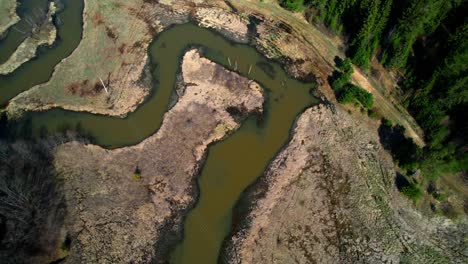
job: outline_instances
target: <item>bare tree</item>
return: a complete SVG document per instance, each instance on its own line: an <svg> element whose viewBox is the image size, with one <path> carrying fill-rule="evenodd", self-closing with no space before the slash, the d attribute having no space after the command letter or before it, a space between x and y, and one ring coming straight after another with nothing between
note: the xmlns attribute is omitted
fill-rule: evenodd
<svg viewBox="0 0 468 264"><path fill-rule="evenodd" d="M60 230L64 215L63 196L60 191L60 187L57 183L57 176L52 163L51 149L45 145L28 142L17 142L13 144L0 143L0 221L3 230L0 236L0 263L27 263L32 252L47 252L50 248L51 241L55 241L59 238L55 230Z"/></svg>

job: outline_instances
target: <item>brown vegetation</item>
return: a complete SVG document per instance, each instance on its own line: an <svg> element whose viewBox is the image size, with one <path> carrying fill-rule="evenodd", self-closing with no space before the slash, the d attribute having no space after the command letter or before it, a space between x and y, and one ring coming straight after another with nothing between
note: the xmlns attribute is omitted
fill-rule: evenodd
<svg viewBox="0 0 468 264"><path fill-rule="evenodd" d="M90 80L84 80L80 82L74 82L70 84L66 87L67 92L68 92L74 95L79 95L80 97L95 96L104 91L104 88L99 80L92 83Z"/></svg>
<svg viewBox="0 0 468 264"><path fill-rule="evenodd" d="M392 159L379 143L379 138L375 129L359 123L345 112L332 106L321 105L307 110L299 117L291 142L274 160L259 183L250 188L247 198L250 212L239 215L242 225L236 227L234 235L228 242L226 253L229 257L231 263L289 263L292 259L296 263L377 263L388 262L395 263L408 261L420 263L462 263L464 243L463 238L466 234L466 223L439 218L428 218L419 214L406 199L399 194L394 184L395 172Z"/></svg>
<svg viewBox="0 0 468 264"><path fill-rule="evenodd" d="M103 16L99 11L95 11L91 17L91 19L95 26L98 26L104 24L104 20Z"/></svg>
<svg viewBox="0 0 468 264"><path fill-rule="evenodd" d="M201 57L197 51L191 49L184 57L182 68L183 80L194 84L187 87L175 106L166 113L162 126L156 133L136 146L112 150L106 150L96 146L69 143L60 147L55 156L55 165L63 180L66 204L69 210L65 220L67 233L71 241L70 255L66 260L72 263L79 262L161 262L166 255L164 241L171 241L171 232L181 236L180 230L182 215L194 202L194 177L198 171L209 144L222 138L240 125L225 109L235 108L244 111L238 115L244 117L250 113L261 111L263 97L258 85ZM157 242L157 251L153 246ZM165 223L173 223L168 227Z"/></svg>

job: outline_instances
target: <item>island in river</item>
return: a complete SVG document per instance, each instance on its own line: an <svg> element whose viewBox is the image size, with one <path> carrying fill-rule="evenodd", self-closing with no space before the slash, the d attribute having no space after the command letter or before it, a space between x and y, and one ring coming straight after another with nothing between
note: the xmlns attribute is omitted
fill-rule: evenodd
<svg viewBox="0 0 468 264"><path fill-rule="evenodd" d="M14 71L0 78L0 99L6 106L2 122L0 153L1 198L2 262L63 263L261 263L399 262L408 260L419 262L463 262L466 219L457 222L444 218L429 218L419 213L397 190L394 183L395 165L380 143L376 123L362 121L362 116L350 114L337 104L326 80L334 69L333 58L342 54L326 35L312 28L300 17L292 16L273 1L125 1L121 0L85 1L60 0L61 6L56 15L63 23L55 23L58 38L55 44L42 48L35 59L25 62ZM402 114L381 98L376 101L393 119L397 115L417 143L420 131L409 115ZM357 72L353 77L376 93L369 80Z"/></svg>

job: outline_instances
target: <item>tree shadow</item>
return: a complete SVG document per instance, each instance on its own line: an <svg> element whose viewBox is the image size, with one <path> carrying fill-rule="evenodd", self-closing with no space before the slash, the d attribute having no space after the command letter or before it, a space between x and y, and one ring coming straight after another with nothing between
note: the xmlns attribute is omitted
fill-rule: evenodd
<svg viewBox="0 0 468 264"><path fill-rule="evenodd" d="M411 138L407 138L405 135L405 129L402 125L389 126L384 124L384 120L378 130L380 142L385 149L389 151L396 162L403 168L413 170L418 158L420 152L418 147Z"/></svg>
<svg viewBox="0 0 468 264"><path fill-rule="evenodd" d="M395 183L396 186L399 191L400 191L405 187L410 185L410 183L405 177L405 176L398 172L396 172Z"/></svg>
<svg viewBox="0 0 468 264"><path fill-rule="evenodd" d="M59 231L62 229L67 211L62 184L55 169L53 162L54 148L49 145L21 140L10 143L0 140L0 246L0 263L31 263L31 259L46 259L58 250L56 246L61 244L64 250L72 241L63 244L64 239Z"/></svg>
<svg viewBox="0 0 468 264"><path fill-rule="evenodd" d="M342 73L338 70L334 70L330 76L328 76L328 81L329 85L333 88L333 85L332 85L335 80L339 78ZM344 61L343 59L338 56L335 56L334 61L336 67L339 68L341 67Z"/></svg>

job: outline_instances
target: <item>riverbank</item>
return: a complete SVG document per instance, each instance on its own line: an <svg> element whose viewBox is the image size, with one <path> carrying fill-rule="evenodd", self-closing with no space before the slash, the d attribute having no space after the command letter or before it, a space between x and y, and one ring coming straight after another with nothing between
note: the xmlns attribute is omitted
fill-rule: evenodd
<svg viewBox="0 0 468 264"><path fill-rule="evenodd" d="M85 111L106 114L123 115L136 107L149 92L149 84L140 84L140 77L147 62L147 49L152 37L147 31L156 29L147 27L146 23L139 19L134 19L135 16L139 16L138 10L153 11L149 6L140 6L138 2L125 5L126 1L85 1L85 6L83 14L83 36L80 43L70 56L62 60L56 67L51 79L46 83L34 87L22 93L12 100L9 106L9 113L17 113L24 110L38 111L58 107L75 111ZM101 82L101 78L110 91L106 92ZM72 69L74 74L69 74Z"/></svg>
<svg viewBox="0 0 468 264"><path fill-rule="evenodd" d="M18 22L20 18L19 17L16 12L17 5L17 1L15 0L5 0L0 2L0 39L8 28Z"/></svg>
<svg viewBox="0 0 468 264"><path fill-rule="evenodd" d="M243 199L238 203L233 234L225 242L219 261L231 263L285 263L294 260L298 263L312 263L399 262L408 260L412 262L463 263L463 237L466 233L466 221L455 222L442 218L427 218L419 214L398 192L394 184L395 169L391 158L380 145L376 130L359 122L340 109L332 105L321 105L307 110L298 118L291 141L274 160L261 178L245 192Z"/></svg>
<svg viewBox="0 0 468 264"><path fill-rule="evenodd" d="M185 53L182 65L182 76L187 88L174 107L165 114L162 126L156 133L139 144L134 146L113 150L106 150L98 146L68 143L59 147L55 156L55 167L63 178L67 211L65 230L62 234L67 234L72 242L67 262L100 262L106 260L116 262L150 262L155 254L154 244L163 235L167 235L164 229L166 221L174 221L179 224L184 213L194 202L195 182L193 177L197 175L208 145L221 139L239 127L239 122L225 109L232 108L241 109L239 113L244 116L262 110L263 96L261 90L257 84L201 57L197 51L192 50ZM172 227L176 232L180 232L180 224Z"/></svg>
<svg viewBox="0 0 468 264"><path fill-rule="evenodd" d="M6 62L0 65L0 75L5 75L11 73L19 67L24 63L32 59L36 56L37 50L40 46L48 46L52 45L55 41L57 36L57 31L55 26L53 22L53 18L57 10L54 2L50 2L48 11L46 16L46 20L40 25L36 28L34 28L32 34L28 37L20 44L16 50Z"/></svg>
<svg viewBox="0 0 468 264"><path fill-rule="evenodd" d="M250 14L261 21L257 26L257 35L254 42L257 49L263 52L267 57L283 61L285 66L292 76L303 79L314 76L319 84L319 89L328 100L336 103L334 93L328 83L328 78L336 68L336 57L344 58L345 45L342 39L338 36L324 32L307 21L304 14L291 12L279 6L277 0L266 0L262 1L250 0L240 0L238 1L228 1L234 6L238 12ZM423 132L414 119L407 111L398 104L390 94L397 82L392 74L382 69L378 64L375 70L379 73L377 77L357 70L352 77L352 81L357 84L362 85L374 94L376 110L386 118L405 127L407 136L413 138L417 145L425 146Z"/></svg>
<svg viewBox="0 0 468 264"><path fill-rule="evenodd" d="M113 116L124 116L133 111L142 103L149 93L152 84L145 81L145 71L149 64L147 53L150 42L162 31L173 25L188 22L192 11L194 20L202 26L220 29L236 41L245 42L247 30L247 23L234 14L226 12L216 7L223 2L218 2L208 8L193 9L190 5L169 5L139 1L106 0L97 2L85 1L83 37L79 46L70 56L57 65L54 74L48 82L21 93L10 102L8 109L10 116L16 116L23 111L42 111L57 107L74 111L80 111ZM72 64L75 72L72 76L68 73Z"/></svg>
<svg viewBox="0 0 468 264"><path fill-rule="evenodd" d="M10 115L23 111L32 111L45 110L56 107L76 111L83 111L114 116L124 116L135 110L148 94L151 84L141 81L147 61L147 49L150 39L169 26L187 22L191 20L197 25L215 30L226 37L237 42L247 42L268 57L281 62L292 76L304 80L317 80L320 92L330 101L336 102L333 91L328 84L328 78L335 68L335 57L343 57L343 44L338 37L331 37L321 32L306 21L302 14L294 14L282 8L274 1L192 1L184 2L168 0L151 3L141 0L130 3L120 0L108 0L87 4L84 13L85 24L82 42L72 55L57 66L53 77L48 83L35 87L13 99L8 108ZM393 86L392 77L384 74L378 80L370 76L365 76L359 70L353 76L355 82L365 87L375 95L377 108L387 118L403 125L406 129L408 135L419 145L424 145L422 132L412 117L406 112L402 112L391 102L372 83L382 87ZM78 70L79 76L70 77L67 69L72 66ZM106 93L101 84L99 78L108 84L110 93Z"/></svg>

